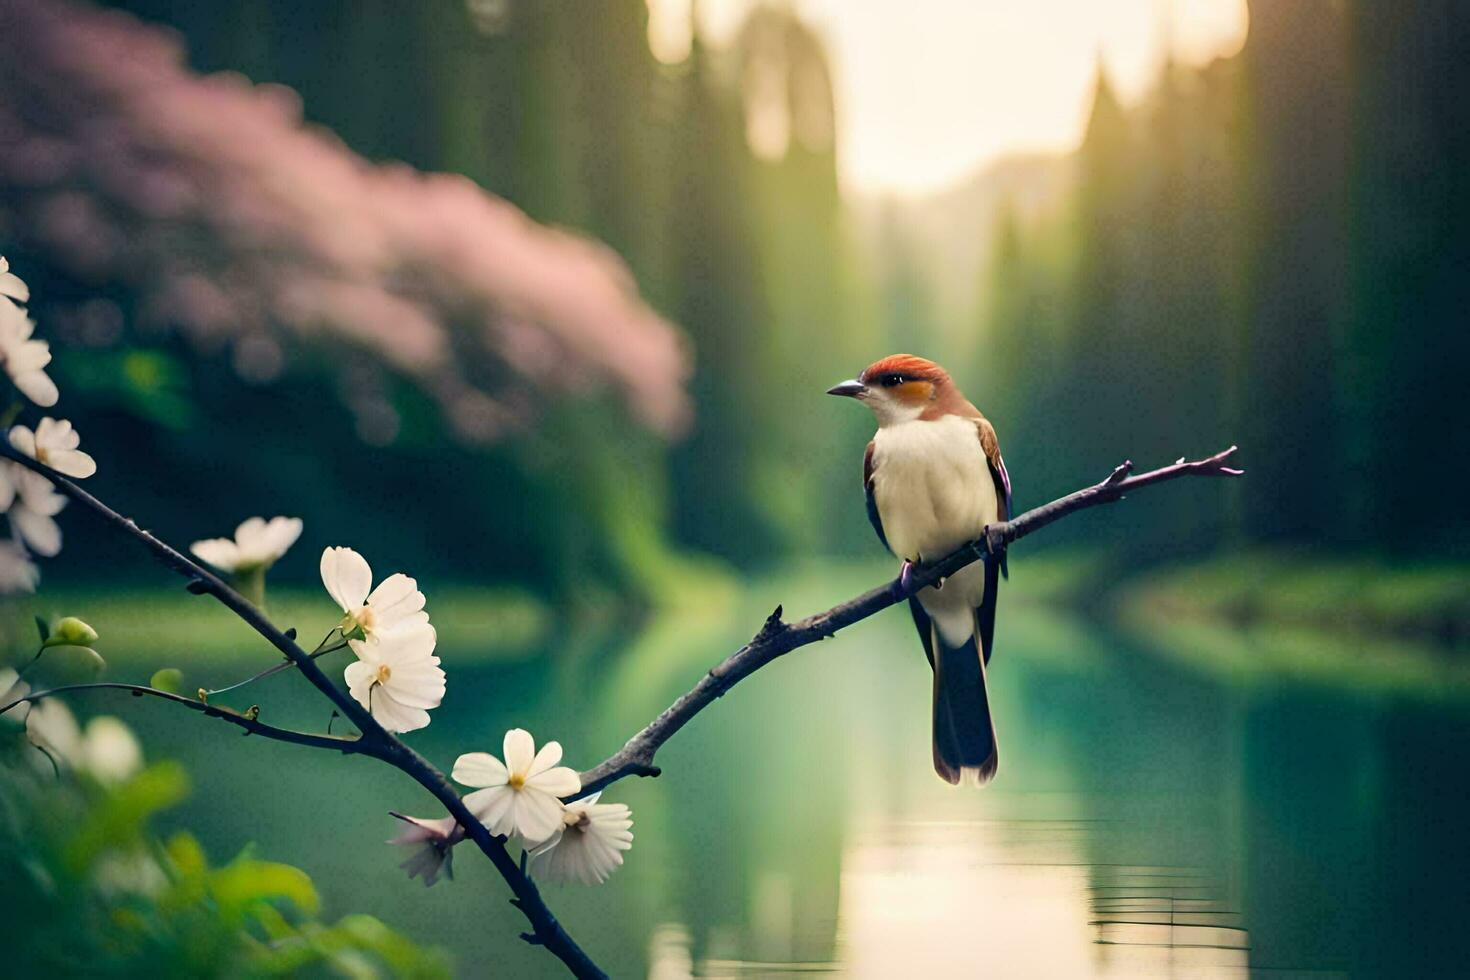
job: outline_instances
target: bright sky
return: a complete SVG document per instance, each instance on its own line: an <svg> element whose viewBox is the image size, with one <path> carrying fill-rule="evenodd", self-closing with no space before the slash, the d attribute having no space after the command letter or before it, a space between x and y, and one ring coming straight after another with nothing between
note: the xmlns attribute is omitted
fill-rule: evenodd
<svg viewBox="0 0 1470 980"><path fill-rule="evenodd" d="M1155 77L1167 44L1185 63L1199 63L1239 50L1247 28L1246 0L788 0L826 38L837 90L842 180L851 189L921 193L947 185L1000 156L1017 151L1069 149L1078 143L1085 123L1097 61L1100 56L1124 101L1141 96ZM705 34L717 43L733 34L754 0L700 0L697 10ZM658 53L660 26L687 20L688 0L651 0L653 42Z"/></svg>

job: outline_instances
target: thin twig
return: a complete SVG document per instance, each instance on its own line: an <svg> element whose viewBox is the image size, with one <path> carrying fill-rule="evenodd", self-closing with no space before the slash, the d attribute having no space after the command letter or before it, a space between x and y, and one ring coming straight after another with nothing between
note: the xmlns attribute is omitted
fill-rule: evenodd
<svg viewBox="0 0 1470 980"><path fill-rule="evenodd" d="M905 585L902 576L826 611L791 624L782 622L782 608L778 606L751 641L708 671L690 691L685 693L608 759L581 774L582 789L568 800L581 798L627 776L658 776L661 770L653 763L657 750L695 716L741 680L785 653L834 635L838 630L868 618L978 560L1000 555L1008 545L1076 511L1122 499L1125 493L1185 476L1236 477L1244 472L1225 463L1237 450L1235 446L1193 463L1182 458L1172 465L1131 477L1132 461L1121 464L1103 481L1004 521L987 526L984 535L934 563L913 567Z"/></svg>
<svg viewBox="0 0 1470 980"><path fill-rule="evenodd" d="M248 734L284 742L337 751L347 754L357 754L363 751L357 738L315 734L271 726L226 707L211 704L153 687L115 682L99 682L69 685L33 692L0 707L0 716L20 704L35 702L54 695L99 690L116 690L127 691L137 697L148 696L166 701L240 727Z"/></svg>
<svg viewBox="0 0 1470 980"><path fill-rule="evenodd" d="M242 680L224 687L207 691L208 696L212 697L237 690L258 681L295 667L296 663L290 660L283 661ZM321 645L307 655L314 660L327 654L348 648L348 641L344 640L327 648Z"/></svg>

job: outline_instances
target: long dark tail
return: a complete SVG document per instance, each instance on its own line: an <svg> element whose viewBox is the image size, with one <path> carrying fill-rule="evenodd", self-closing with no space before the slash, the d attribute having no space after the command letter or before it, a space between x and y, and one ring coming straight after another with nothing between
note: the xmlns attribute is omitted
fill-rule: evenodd
<svg viewBox="0 0 1470 980"><path fill-rule="evenodd" d="M937 773L951 784L959 784L963 778L982 785L995 776L998 766L998 747L987 693L985 664L977 645L978 630L960 647L948 647L937 627L931 625L934 674L933 699L933 761Z"/></svg>

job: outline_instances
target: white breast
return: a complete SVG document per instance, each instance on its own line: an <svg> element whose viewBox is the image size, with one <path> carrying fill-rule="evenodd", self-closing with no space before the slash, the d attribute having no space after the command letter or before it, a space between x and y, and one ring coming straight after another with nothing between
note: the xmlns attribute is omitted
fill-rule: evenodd
<svg viewBox="0 0 1470 980"><path fill-rule="evenodd" d="M899 557L915 560L937 560L980 535L987 524L999 520L998 495L973 421L952 416L937 421L914 421L881 427L874 439L873 493L889 548ZM957 645L970 635L974 623L972 611L984 598L984 569L976 562L952 577L941 591L926 587L917 596L949 644Z"/></svg>
<svg viewBox="0 0 1470 980"><path fill-rule="evenodd" d="M956 415L933 421L913 421L880 428L874 439L874 467L873 488L879 515L891 550L900 557L911 559L936 559L979 536L985 525L999 519L996 491L974 422Z"/></svg>

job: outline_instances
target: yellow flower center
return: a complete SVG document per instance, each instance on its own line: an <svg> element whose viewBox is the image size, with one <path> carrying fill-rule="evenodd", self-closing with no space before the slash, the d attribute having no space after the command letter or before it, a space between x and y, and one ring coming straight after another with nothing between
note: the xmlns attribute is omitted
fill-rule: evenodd
<svg viewBox="0 0 1470 980"><path fill-rule="evenodd" d="M376 673L376 682L379 684L385 684L391 677L391 668L386 663L378 666Z"/></svg>
<svg viewBox="0 0 1470 980"><path fill-rule="evenodd" d="M376 616L374 611L371 606L364 606L353 614L353 618L365 633L375 628L376 622Z"/></svg>
<svg viewBox="0 0 1470 980"><path fill-rule="evenodd" d="M512 789L518 791L522 789L526 782L526 778L524 774L518 773L512 773L509 777L508 784Z"/></svg>

